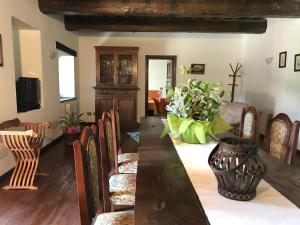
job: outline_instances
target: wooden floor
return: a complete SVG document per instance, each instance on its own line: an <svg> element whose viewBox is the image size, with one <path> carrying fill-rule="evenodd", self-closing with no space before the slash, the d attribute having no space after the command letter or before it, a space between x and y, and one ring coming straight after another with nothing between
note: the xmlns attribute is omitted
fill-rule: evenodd
<svg viewBox="0 0 300 225"><path fill-rule="evenodd" d="M48 148L43 153L41 157L41 168L50 174L46 177L38 177L37 182L36 183L41 187L36 191L8 191L0 190L0 225L79 225L79 210L78 210L73 157L72 150L65 150L63 143L59 141L59 143ZM123 152L137 152L137 143L130 138L125 134L123 134ZM300 170L300 155L298 152L296 161L296 165ZM9 181L6 178L0 185L1 188Z"/></svg>
<svg viewBox="0 0 300 225"><path fill-rule="evenodd" d="M72 149L66 150L65 149L62 141L45 150L41 157L41 169L49 173L49 176L45 177L38 177L36 183L40 188L36 191L27 191L23 190L13 191L8 191L0 190L0 225L80 225L76 188ZM123 136L124 146L123 148L124 152L137 152L137 143L125 134ZM0 185L1 188L9 181L6 178Z"/></svg>

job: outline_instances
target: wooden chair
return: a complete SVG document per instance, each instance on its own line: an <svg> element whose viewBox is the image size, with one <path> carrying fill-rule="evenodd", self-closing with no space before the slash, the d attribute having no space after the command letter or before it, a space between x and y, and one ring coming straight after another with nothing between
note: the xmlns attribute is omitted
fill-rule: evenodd
<svg viewBox="0 0 300 225"><path fill-rule="evenodd" d="M105 112L103 112L102 117L102 119L105 125L104 127L105 129L105 137L107 141L107 145L110 165L111 170L113 167L114 171L114 175L119 173L124 174L136 174L137 170L137 161L131 161L133 162L128 161L126 157L131 157L125 154L123 158L121 157L121 161L120 165L118 160L119 156L124 155L120 153L118 157L116 127L114 126L109 113Z"/></svg>
<svg viewBox="0 0 300 225"><path fill-rule="evenodd" d="M258 143L259 139L259 122L262 114L261 112L257 113L256 109L254 107L250 107L248 108L243 108L241 116L240 128L239 129L240 134L239 136L243 138L250 139Z"/></svg>
<svg viewBox="0 0 300 225"><path fill-rule="evenodd" d="M110 111L110 117L112 122L113 130L113 139L116 140L117 151L118 155L118 163L121 164L137 161L138 161L139 158L138 153L122 153L121 140L121 135L120 120L119 113L117 109L113 109L111 110Z"/></svg>
<svg viewBox="0 0 300 225"><path fill-rule="evenodd" d="M110 172L115 170L110 168L109 158L109 154L107 146L107 141L105 135L105 124L101 118L98 122L99 130L99 141L101 160L101 167L103 188L104 196L110 196L110 200L112 204L112 209L107 203L106 205L104 200L104 211L110 210L110 209L114 210L125 209L133 207L135 204L136 177L134 174L114 174Z"/></svg>
<svg viewBox="0 0 300 225"><path fill-rule="evenodd" d="M157 111L157 115L160 116L161 112L161 107L160 103L156 98L152 98L153 102L154 100L156 111Z"/></svg>
<svg viewBox="0 0 300 225"><path fill-rule="evenodd" d="M300 122L296 120L293 124L289 118L285 113L281 113L272 118L272 115L268 115L267 124L265 132L265 138L264 149L270 153L274 157L284 161L293 166L295 157L298 140L299 130L299 126Z"/></svg>
<svg viewBox="0 0 300 225"><path fill-rule="evenodd" d="M103 225L109 224L113 225L126 224L134 224L134 211L113 212L103 213L103 208L101 202L103 202L105 198L108 199L108 196L105 197L101 187L100 159L94 135L90 127L86 127L83 129L79 142L78 140L73 143L74 153L75 167L78 198L80 213L81 225L88 225L92 224ZM106 200L105 205L110 204L110 202Z"/></svg>
<svg viewBox="0 0 300 225"><path fill-rule="evenodd" d="M49 128L53 125L49 122L45 123L25 123L16 118L12 120L6 121L0 124L0 133L2 136L4 145L13 153L16 163L16 165L14 169L10 180L9 184L2 189L25 189L36 190L38 187L34 185L34 181L37 175L48 175L44 173L37 173L39 161L40 150L41 150L45 134L45 128ZM19 131L21 126L23 131ZM14 131L10 129L17 129ZM9 129L11 130L4 130Z"/></svg>

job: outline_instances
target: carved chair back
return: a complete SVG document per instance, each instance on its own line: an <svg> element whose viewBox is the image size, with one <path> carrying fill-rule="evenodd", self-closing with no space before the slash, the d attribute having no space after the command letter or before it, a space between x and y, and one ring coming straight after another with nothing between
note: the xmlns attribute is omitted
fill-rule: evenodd
<svg viewBox="0 0 300 225"><path fill-rule="evenodd" d="M110 110L110 116L112 123L114 132L112 132L116 134L115 140L116 138L116 145L118 154L120 154L122 153L121 144L121 133L120 120L120 116L117 108L113 108L115 109Z"/></svg>
<svg viewBox="0 0 300 225"><path fill-rule="evenodd" d="M250 107L248 108L244 108L242 109L240 126L239 130L240 134L239 136L245 138L250 139L258 143L259 137L259 121L261 117L261 112L257 113L256 109L254 107Z"/></svg>
<svg viewBox="0 0 300 225"><path fill-rule="evenodd" d="M80 139L80 141L73 142L74 153L75 167L77 188L78 196L78 200L80 211L81 225L87 225L91 224L93 218L99 214L103 212L101 200L103 200L102 191L100 160L99 150L97 145L97 141L92 129L89 127L85 127L82 132Z"/></svg>
<svg viewBox="0 0 300 225"><path fill-rule="evenodd" d="M98 122L99 132L99 141L101 160L101 169L103 193L103 206L104 212L107 212L112 211L109 195L109 180L110 170L109 155L108 151L107 144L105 129L105 124L103 120L99 118Z"/></svg>
<svg viewBox="0 0 300 225"><path fill-rule="evenodd" d="M293 165L296 152L297 145L299 132L299 121L295 121L294 124L287 115L283 113L281 113L272 118L272 114L268 116L266 129L265 134L265 147L264 145L265 150L269 152L273 157L277 158L286 162Z"/></svg>
<svg viewBox="0 0 300 225"><path fill-rule="evenodd" d="M104 125L104 134L108 155L109 167L110 175L117 174L118 174L118 159L117 146L115 138L116 138L116 132L115 134L116 129L113 128L113 124L110 117L110 114L106 112L103 112L102 116L102 120ZM103 132L103 131L99 130L99 132Z"/></svg>

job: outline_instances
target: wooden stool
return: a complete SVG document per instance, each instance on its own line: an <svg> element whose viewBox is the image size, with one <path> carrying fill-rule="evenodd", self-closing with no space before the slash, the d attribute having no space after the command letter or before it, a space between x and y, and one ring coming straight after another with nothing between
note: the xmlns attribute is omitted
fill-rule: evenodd
<svg viewBox="0 0 300 225"><path fill-rule="evenodd" d="M25 131L0 131L1 136L2 135L4 144L13 154L16 161L16 165L13 171L9 184L2 189L26 189L35 190L39 187L34 186L34 181L37 174L39 160L40 150L41 150L45 134L45 128L52 125L49 123L41 124L43 123L22 123L17 119L9 121L0 124L0 129L22 126L25 128ZM38 174L41 175L47 175L45 174Z"/></svg>

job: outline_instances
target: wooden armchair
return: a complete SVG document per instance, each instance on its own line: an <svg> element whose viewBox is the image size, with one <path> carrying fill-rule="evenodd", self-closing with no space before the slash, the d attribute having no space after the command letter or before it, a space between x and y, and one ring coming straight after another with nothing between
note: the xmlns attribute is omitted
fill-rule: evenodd
<svg viewBox="0 0 300 225"><path fill-rule="evenodd" d="M259 139L259 122L262 114L261 112L257 113L256 109L254 107L250 107L248 108L243 108L241 115L240 125L239 130L240 134L238 135L243 138L250 139L258 143Z"/></svg>
<svg viewBox="0 0 300 225"><path fill-rule="evenodd" d="M22 122L18 119L12 119L4 122L0 124L0 135L2 135L3 142L6 147L13 153L16 163L13 173L11 177L9 185L5 186L4 189L28 189L35 190L38 188L34 185L34 181L37 174L39 160L40 150L41 150L45 134L45 128L49 128L53 125L49 122L45 123L26 123ZM39 175L45 175L44 173ZM19 128L23 128L20 130Z"/></svg>
<svg viewBox="0 0 300 225"><path fill-rule="evenodd" d="M82 132L80 140L73 143L77 189L78 197L78 201L80 212L81 225L86 225L95 224L103 225L108 224L114 225L125 224L129 225L134 224L134 211L112 212L103 213L104 211L101 202L110 209L110 203L108 193L104 194L102 187L101 170L99 150L97 148L96 140L92 130L90 127L85 127Z"/></svg>
<svg viewBox="0 0 300 225"><path fill-rule="evenodd" d="M296 120L293 124L289 118L285 113L281 113L272 118L272 114L268 116L266 129L265 134L265 138L264 149L270 153L274 157L284 161L293 166L294 162L298 140L300 122Z"/></svg>

